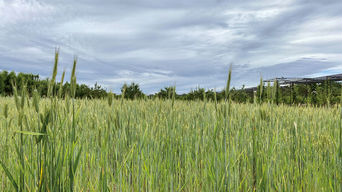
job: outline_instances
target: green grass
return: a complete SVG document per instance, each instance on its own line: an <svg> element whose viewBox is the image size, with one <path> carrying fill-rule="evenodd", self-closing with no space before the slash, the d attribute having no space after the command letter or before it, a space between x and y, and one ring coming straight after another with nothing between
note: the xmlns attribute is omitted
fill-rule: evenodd
<svg viewBox="0 0 342 192"><path fill-rule="evenodd" d="M28 99L29 103L25 103L21 114L16 110L14 98L1 98L0 107L2 112L8 104L8 117L1 115L0 144L1 160L6 170L1 169L0 174L1 180L0 191L11 191L15 189L6 173L12 174L12 179L22 191L53 191L57 190L74 191L241 191L327 191L340 191L342 180L340 148L340 131L341 123L339 107L323 108L277 106L270 104L231 104L229 112L226 111L227 103L218 103L215 111L215 102L197 102L149 100L131 101L113 100L110 106L107 100L74 100L75 113L65 100L56 99L41 99L39 103L39 116L33 104L33 99ZM22 121L17 120L22 117Z"/></svg>

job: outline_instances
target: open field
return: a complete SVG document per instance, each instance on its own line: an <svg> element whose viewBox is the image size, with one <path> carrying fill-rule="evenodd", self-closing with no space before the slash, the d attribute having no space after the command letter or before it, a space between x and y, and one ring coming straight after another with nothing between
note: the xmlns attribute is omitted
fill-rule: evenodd
<svg viewBox="0 0 342 192"><path fill-rule="evenodd" d="M270 104L238 104L221 102L217 104L207 101L137 100L75 100L69 99L63 100L56 98L42 99L35 97L22 99L18 96L17 107L14 98L0 98L1 119L0 140L1 159L4 169L0 169L0 191L13 191L17 186L18 190L33 191L56 191L60 190L71 191L225 191L303 191L341 191L342 186L341 131L340 107L327 108L293 107L282 105L278 106Z"/></svg>
<svg viewBox="0 0 342 192"><path fill-rule="evenodd" d="M57 0L0 0L0 192L342 192L342 0L185 0L181 1L163 0L93 0L79 1Z"/></svg>

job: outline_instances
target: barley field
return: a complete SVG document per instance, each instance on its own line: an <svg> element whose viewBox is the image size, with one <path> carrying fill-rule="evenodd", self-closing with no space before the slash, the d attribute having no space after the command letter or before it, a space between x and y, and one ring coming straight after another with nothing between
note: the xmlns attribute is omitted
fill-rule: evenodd
<svg viewBox="0 0 342 192"><path fill-rule="evenodd" d="M340 107L321 108L281 106L270 104L239 104L226 102L154 100L125 100L119 99L97 100L86 100L60 99L53 97L44 99L37 97L29 98L25 96L1 98L0 103L1 112L0 129L1 176L0 191L175 191L342 191L341 126Z"/></svg>
<svg viewBox="0 0 342 192"><path fill-rule="evenodd" d="M340 105L321 107L279 105L269 103L240 104L231 102L229 94L231 69L227 81L225 100L220 102L205 99L201 101L183 101L175 100L175 91L169 100L149 99L125 100L123 91L121 99L109 94L105 99L75 99L76 79L75 73L76 65L75 59L71 76L69 93L63 99L60 92L55 93L58 57L57 53L52 77L47 92L47 97L41 98L36 90L29 96L23 83L20 89L13 83L13 97L0 97L0 166L0 191L342 191L342 117ZM60 85L62 86L65 74L63 72Z"/></svg>

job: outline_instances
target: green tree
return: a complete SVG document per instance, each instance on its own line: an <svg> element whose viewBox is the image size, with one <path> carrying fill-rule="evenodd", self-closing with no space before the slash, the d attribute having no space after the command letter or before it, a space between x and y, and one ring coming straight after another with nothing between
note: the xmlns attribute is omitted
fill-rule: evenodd
<svg viewBox="0 0 342 192"><path fill-rule="evenodd" d="M4 72L0 73L0 95L5 95L5 78L3 74L3 73Z"/></svg>
<svg viewBox="0 0 342 192"><path fill-rule="evenodd" d="M239 90L236 90L234 87L231 91L231 99L235 102L241 103L245 103L249 100L248 97L249 97L246 91L245 90L244 86L241 86L243 87Z"/></svg>
<svg viewBox="0 0 342 192"><path fill-rule="evenodd" d="M16 81L16 75L14 71L10 72L7 76L6 74L5 85L5 91L6 95L11 95L13 94L13 90L12 83L15 83Z"/></svg>
<svg viewBox="0 0 342 192"><path fill-rule="evenodd" d="M143 92L141 90L138 84L137 84L133 82L129 85L126 84L126 82L123 86L122 85L121 92L124 93L125 98L130 99L140 99L144 97L145 96Z"/></svg>
<svg viewBox="0 0 342 192"><path fill-rule="evenodd" d="M172 86L168 87L165 87L159 91L156 95L158 98L163 99L171 99L174 89L174 87L170 87Z"/></svg>

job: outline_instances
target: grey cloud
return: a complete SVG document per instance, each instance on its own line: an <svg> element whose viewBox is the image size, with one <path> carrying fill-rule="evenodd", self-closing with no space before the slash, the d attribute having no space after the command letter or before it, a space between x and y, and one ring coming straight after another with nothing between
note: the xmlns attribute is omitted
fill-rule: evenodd
<svg viewBox="0 0 342 192"><path fill-rule="evenodd" d="M261 72L264 77L285 76L301 76L313 74L340 65L338 61L342 59L342 27L342 3L337 0L322 1L318 0L277 1L269 0L254 1L192 0L179 2L166 0L159 1L149 0L134 1L130 0L101 1L85 0L81 3L63 0L45 1L30 1L35 3L28 4L21 15L0 24L0 41L0 69L37 73L48 76L52 67L54 48L61 47L61 70L70 70L74 54L79 56L78 73L78 81L91 85L97 82L116 92L120 92L120 87L124 82L135 81L141 84L144 91L148 93L154 92L165 86L176 84L178 91L183 92L199 86L207 88L222 88L225 83L229 64L234 63L233 85L239 88L242 84L253 86L258 80ZM33 16L32 20L22 19L29 15ZM11 2L3 0L5 6ZM20 4L27 1L14 1ZM314 22L322 22L321 26ZM36 5L40 9L34 9Z"/></svg>

